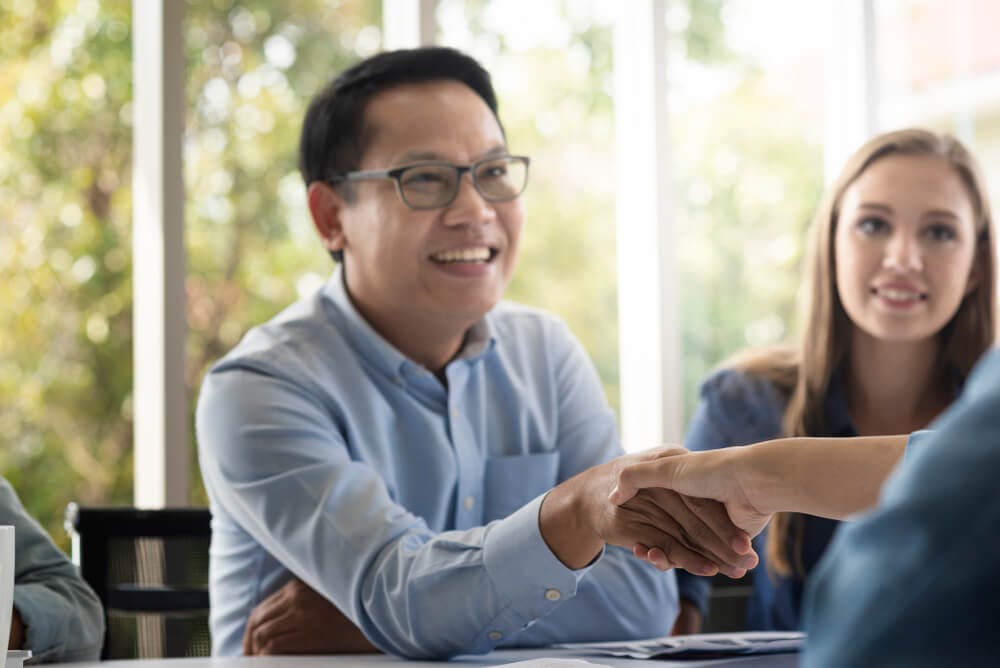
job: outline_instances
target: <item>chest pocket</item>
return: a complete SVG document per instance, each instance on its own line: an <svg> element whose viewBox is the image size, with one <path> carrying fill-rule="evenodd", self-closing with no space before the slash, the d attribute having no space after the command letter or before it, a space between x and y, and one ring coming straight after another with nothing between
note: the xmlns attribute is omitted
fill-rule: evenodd
<svg viewBox="0 0 1000 668"><path fill-rule="evenodd" d="M486 462L484 487L485 503L483 521L487 522L506 517L529 501L552 488L556 483L558 472L559 452L545 452L532 454L488 458Z"/></svg>

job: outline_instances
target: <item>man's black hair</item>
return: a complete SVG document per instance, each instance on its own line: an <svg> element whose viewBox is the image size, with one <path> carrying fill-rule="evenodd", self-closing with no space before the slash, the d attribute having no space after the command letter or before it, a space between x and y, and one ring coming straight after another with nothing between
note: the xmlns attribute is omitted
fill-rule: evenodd
<svg viewBox="0 0 1000 668"><path fill-rule="evenodd" d="M326 181L357 169L370 136L364 121L364 112L367 102L378 92L398 85L445 79L455 80L466 85L481 97L499 121L497 101L489 73L474 59L452 48L438 47L422 47L381 53L357 63L340 74L313 98L306 113L300 137L299 167L307 186L316 181ZM344 183L338 186L345 198L352 198L350 184ZM333 257L340 262L342 254L334 251Z"/></svg>

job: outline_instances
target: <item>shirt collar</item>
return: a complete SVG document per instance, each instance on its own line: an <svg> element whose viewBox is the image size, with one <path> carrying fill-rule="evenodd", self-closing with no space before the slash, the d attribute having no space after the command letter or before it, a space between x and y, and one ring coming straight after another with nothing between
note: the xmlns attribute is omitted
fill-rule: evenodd
<svg viewBox="0 0 1000 668"><path fill-rule="evenodd" d="M359 312L348 294L342 266L338 266L322 289L323 296L333 309L335 320L352 347L365 359L389 376L398 377L406 367L419 366L382 337ZM461 348L453 361L464 360L470 365L484 358L495 346L494 330L487 316L471 326L467 332Z"/></svg>

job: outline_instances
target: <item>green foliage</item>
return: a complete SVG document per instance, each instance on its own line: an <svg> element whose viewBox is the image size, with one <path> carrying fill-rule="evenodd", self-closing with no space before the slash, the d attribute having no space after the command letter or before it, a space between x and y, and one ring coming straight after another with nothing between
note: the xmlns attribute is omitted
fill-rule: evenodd
<svg viewBox="0 0 1000 668"><path fill-rule="evenodd" d="M129 504L132 498L131 325L131 4L128 0L80 1L0 0L0 220L4 221L0 239L0 406L0 471L17 487L27 506L62 544L61 515L68 500L89 504ZM313 240L302 204L303 191L295 166L298 127L307 100L318 87L348 63L379 47L380 2L305 0L283 2L206 0L188 3L186 16L187 96L185 155L189 322L187 377L192 402L205 367L233 344L247 327L266 319L295 298L298 279L328 274L332 264ZM192 502L205 503L204 492L196 482Z"/></svg>
<svg viewBox="0 0 1000 668"><path fill-rule="evenodd" d="M678 115L674 121L675 205L681 296L684 395L688 417L696 404L698 386L708 372L727 357L744 348L794 340L797 289L800 282L804 235L820 196L822 184L822 149L815 129L783 99L769 92L761 74L749 68L741 84L730 92L697 105Z"/></svg>

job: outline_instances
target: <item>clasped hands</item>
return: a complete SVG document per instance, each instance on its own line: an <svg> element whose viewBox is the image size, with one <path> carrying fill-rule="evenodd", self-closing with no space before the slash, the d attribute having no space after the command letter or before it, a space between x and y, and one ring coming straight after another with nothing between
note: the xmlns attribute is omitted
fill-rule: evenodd
<svg viewBox="0 0 1000 668"><path fill-rule="evenodd" d="M699 575L723 574L732 578L741 578L759 562L750 540L763 526L732 516L723 502L697 489L677 488L663 482L654 470L649 468L669 459L682 460L688 456L685 449L667 447L623 456L583 472L551 490L543 501L539 517L539 527L546 542L557 558L570 568L583 568L595 558L605 544L623 546L660 569L680 568Z"/></svg>
<svg viewBox="0 0 1000 668"><path fill-rule="evenodd" d="M613 504L624 509L639 503L648 495L673 494L684 500L691 509L704 509L700 516L718 537L733 535L734 529L749 540L761 532L771 518L771 513L760 508L754 501L754 488L745 478L747 468L741 460L743 449L739 448L708 452L692 453L677 447L664 447L640 453L637 461L623 462L618 471L617 482L608 499ZM633 554L662 570L678 567L697 574L703 574L678 561L674 553L660 545L638 541L633 547ZM687 547L713 561L713 540L709 539ZM719 571L731 577L740 577L744 574L727 570L727 564L714 560ZM751 555L756 559L755 552L742 550L737 540L731 540L732 547L745 557ZM725 518L716 517L721 512Z"/></svg>

